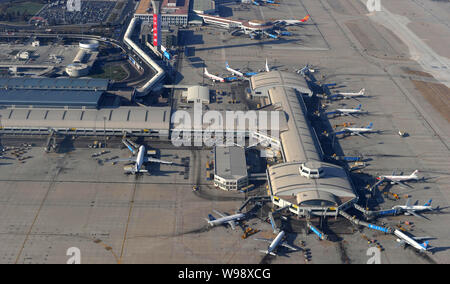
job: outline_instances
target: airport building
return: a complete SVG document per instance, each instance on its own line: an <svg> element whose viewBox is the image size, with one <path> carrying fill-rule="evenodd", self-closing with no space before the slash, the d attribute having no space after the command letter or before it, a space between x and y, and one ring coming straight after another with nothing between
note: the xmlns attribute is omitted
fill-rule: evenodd
<svg viewBox="0 0 450 284"><path fill-rule="evenodd" d="M167 139L169 135L170 119L170 107L122 107L118 108L97 110L95 109L64 109L32 108L28 109L16 108L0 109L1 124L0 133L5 134L38 135L48 135L51 129L60 134L82 136L122 136L125 134L136 136L153 136Z"/></svg>
<svg viewBox="0 0 450 284"><path fill-rule="evenodd" d="M202 86L192 86L187 89L187 91L183 92L182 96L185 97L187 102L190 103L196 103L209 104L210 102L210 91L208 87Z"/></svg>
<svg viewBox="0 0 450 284"><path fill-rule="evenodd" d="M245 148L236 146L229 147L214 147L214 185L219 188L225 190L239 190L248 185L248 177L246 161L245 154Z"/></svg>
<svg viewBox="0 0 450 284"><path fill-rule="evenodd" d="M217 11L217 7L216 0L193 0L193 9L192 7L193 12L201 14L213 14Z"/></svg>
<svg viewBox="0 0 450 284"><path fill-rule="evenodd" d="M250 91L253 96L267 96L272 106L283 112L287 123L287 128L280 128L280 140L282 147L283 162L269 167L266 172L268 181L269 191L273 204L279 207L288 207L290 212L300 216L315 215L326 215L337 216L339 211L350 207L357 199L352 183L345 169L336 165L323 162L323 153L317 135L307 119L307 111L303 95L312 96L312 91L308 88L308 84L304 78L287 72L272 71L252 76L250 82Z"/></svg>
<svg viewBox="0 0 450 284"><path fill-rule="evenodd" d="M161 10L160 12L162 25L166 25L187 26L188 22L190 0L163 0L161 6ZM134 17L140 19L145 22L153 22L153 9L152 5L151 0L141 0L138 7L135 12Z"/></svg>
<svg viewBox="0 0 450 284"><path fill-rule="evenodd" d="M0 107L9 107L22 108L35 107L58 108L63 108L92 109L99 108L102 99L109 86L109 80L105 79L89 79L47 78L0 78Z"/></svg>

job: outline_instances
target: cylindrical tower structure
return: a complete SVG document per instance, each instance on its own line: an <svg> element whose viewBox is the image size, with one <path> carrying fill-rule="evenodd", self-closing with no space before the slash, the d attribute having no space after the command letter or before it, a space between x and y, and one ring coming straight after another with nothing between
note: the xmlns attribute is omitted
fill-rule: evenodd
<svg viewBox="0 0 450 284"><path fill-rule="evenodd" d="M161 22L161 17L160 12L162 1L160 0L153 0L151 1L153 8L153 46L157 48L159 50L161 42L161 26L160 28Z"/></svg>

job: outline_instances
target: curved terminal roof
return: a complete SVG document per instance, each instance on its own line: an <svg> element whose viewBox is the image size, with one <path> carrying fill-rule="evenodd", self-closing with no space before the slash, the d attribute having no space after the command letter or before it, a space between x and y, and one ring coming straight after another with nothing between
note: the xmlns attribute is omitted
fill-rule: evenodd
<svg viewBox="0 0 450 284"><path fill-rule="evenodd" d="M277 106L284 110L288 126L288 131L284 131L280 133L280 136L283 147L283 152L286 162L300 161L305 162L311 160L319 161L321 157L322 151L318 142L315 136L315 132L310 126L304 114L307 111L301 94L297 94L295 90L291 88L280 87L276 87L269 90L269 96L272 104Z"/></svg>
<svg viewBox="0 0 450 284"><path fill-rule="evenodd" d="M322 152L318 139L314 130L310 125L307 118L307 109L302 94L313 95L305 78L292 73L277 71L272 71L252 76L250 80L252 95L268 96L272 105L279 110L284 111L287 123L287 130L281 131L280 136L283 152L284 162L269 167L267 171L269 184L272 195L282 200L278 206L293 205L302 208L319 208L338 207L356 198L351 182L345 170L339 166L327 163L321 162ZM302 163L311 166L320 165L320 179L319 176L319 169L310 169L310 174L301 173ZM317 174L316 178L311 174Z"/></svg>
<svg viewBox="0 0 450 284"><path fill-rule="evenodd" d="M272 71L270 72L266 72L255 75L250 78L250 86L253 93L258 92L262 93L258 95L263 95L268 96L268 90L275 87L281 87L292 88L297 90L301 93L310 95L310 97L313 93L310 89L307 82L305 78L294 73L291 73L279 71Z"/></svg>
<svg viewBox="0 0 450 284"><path fill-rule="evenodd" d="M328 201L334 206L338 206L356 197L344 169L335 165L326 163L322 163L322 168L324 172L324 176L318 179L306 178L300 174L300 170L301 162L288 162L279 164L269 167L268 172L270 178L270 182L273 194L294 204L299 205L312 205L311 203L307 204L303 204L303 202L319 201ZM331 204L326 205L330 206Z"/></svg>

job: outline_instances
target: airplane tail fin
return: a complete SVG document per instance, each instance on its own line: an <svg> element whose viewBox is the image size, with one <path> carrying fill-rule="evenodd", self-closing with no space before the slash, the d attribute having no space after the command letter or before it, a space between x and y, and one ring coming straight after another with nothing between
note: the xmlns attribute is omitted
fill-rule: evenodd
<svg viewBox="0 0 450 284"><path fill-rule="evenodd" d="M266 65L265 66L266 72L270 72L270 69L268 65L268 61L266 57Z"/></svg>
<svg viewBox="0 0 450 284"><path fill-rule="evenodd" d="M425 249L427 249L429 246L429 241L426 241L420 245Z"/></svg>
<svg viewBox="0 0 450 284"><path fill-rule="evenodd" d="M363 104L359 104L356 109L359 110L361 109L362 105Z"/></svg>
<svg viewBox="0 0 450 284"><path fill-rule="evenodd" d="M226 61L226 68L230 68L230 67L228 63L228 61Z"/></svg>
<svg viewBox="0 0 450 284"><path fill-rule="evenodd" d="M301 18L300 22L307 22L309 20L310 16L311 15L307 15L302 19Z"/></svg>
<svg viewBox="0 0 450 284"><path fill-rule="evenodd" d="M365 88L361 89L362 90L358 93L361 95L364 95L365 93Z"/></svg>
<svg viewBox="0 0 450 284"><path fill-rule="evenodd" d="M208 68L206 68L205 67L204 74L209 75L210 75L207 69Z"/></svg>
<svg viewBox="0 0 450 284"><path fill-rule="evenodd" d="M207 221L213 221L217 219L213 216L214 215L209 214L208 213L208 218L209 220Z"/></svg>
<svg viewBox="0 0 450 284"><path fill-rule="evenodd" d="M367 129L371 129L373 127L373 123L371 122L367 127Z"/></svg>
<svg viewBox="0 0 450 284"><path fill-rule="evenodd" d="M414 176L420 171L416 170L410 175L412 176Z"/></svg>
<svg viewBox="0 0 450 284"><path fill-rule="evenodd" d="M431 198L427 203L424 204L424 206L431 206L432 200Z"/></svg>

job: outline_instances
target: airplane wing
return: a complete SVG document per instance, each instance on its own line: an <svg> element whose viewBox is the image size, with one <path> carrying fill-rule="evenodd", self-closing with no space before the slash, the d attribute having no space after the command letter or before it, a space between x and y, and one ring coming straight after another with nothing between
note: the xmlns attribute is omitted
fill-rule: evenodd
<svg viewBox="0 0 450 284"><path fill-rule="evenodd" d="M256 238L253 240L264 241L269 243L273 243L271 242L274 240L262 238Z"/></svg>
<svg viewBox="0 0 450 284"><path fill-rule="evenodd" d="M426 236L424 237L412 237L414 240L419 241L432 240L437 238L434 237Z"/></svg>
<svg viewBox="0 0 450 284"><path fill-rule="evenodd" d="M173 162L166 161L153 158L149 157L145 157L144 160L144 162L151 163L149 162L153 163L168 164L173 164Z"/></svg>
<svg viewBox="0 0 450 284"><path fill-rule="evenodd" d="M407 210L408 213L417 217L423 218L428 220L430 219L426 217L419 214L412 210Z"/></svg>
<svg viewBox="0 0 450 284"><path fill-rule="evenodd" d="M297 251L298 249L290 245L285 242L284 242L280 244L282 246L292 250Z"/></svg>
<svg viewBox="0 0 450 284"><path fill-rule="evenodd" d="M407 207L411 206L411 198L408 198L406 203L405 206Z"/></svg>
<svg viewBox="0 0 450 284"><path fill-rule="evenodd" d="M353 114L349 113L344 113L345 115L354 117L355 118L359 119L359 117Z"/></svg>
<svg viewBox="0 0 450 284"><path fill-rule="evenodd" d="M357 135L362 137L368 139L368 137L364 135L359 132L352 132L355 133Z"/></svg>
<svg viewBox="0 0 450 284"><path fill-rule="evenodd" d="M229 221L228 223L233 230L235 230L236 226L235 228L235 222L233 221Z"/></svg>
<svg viewBox="0 0 450 284"><path fill-rule="evenodd" d="M132 157L128 158L120 158L109 161L113 163L118 162L136 162L136 158Z"/></svg>
<svg viewBox="0 0 450 284"><path fill-rule="evenodd" d="M213 209L214 212L223 218L226 217L228 217L222 213L218 211Z"/></svg>
<svg viewBox="0 0 450 284"><path fill-rule="evenodd" d="M403 182L399 181L393 181L394 183L400 186L405 188L409 188L412 189L413 187Z"/></svg>

